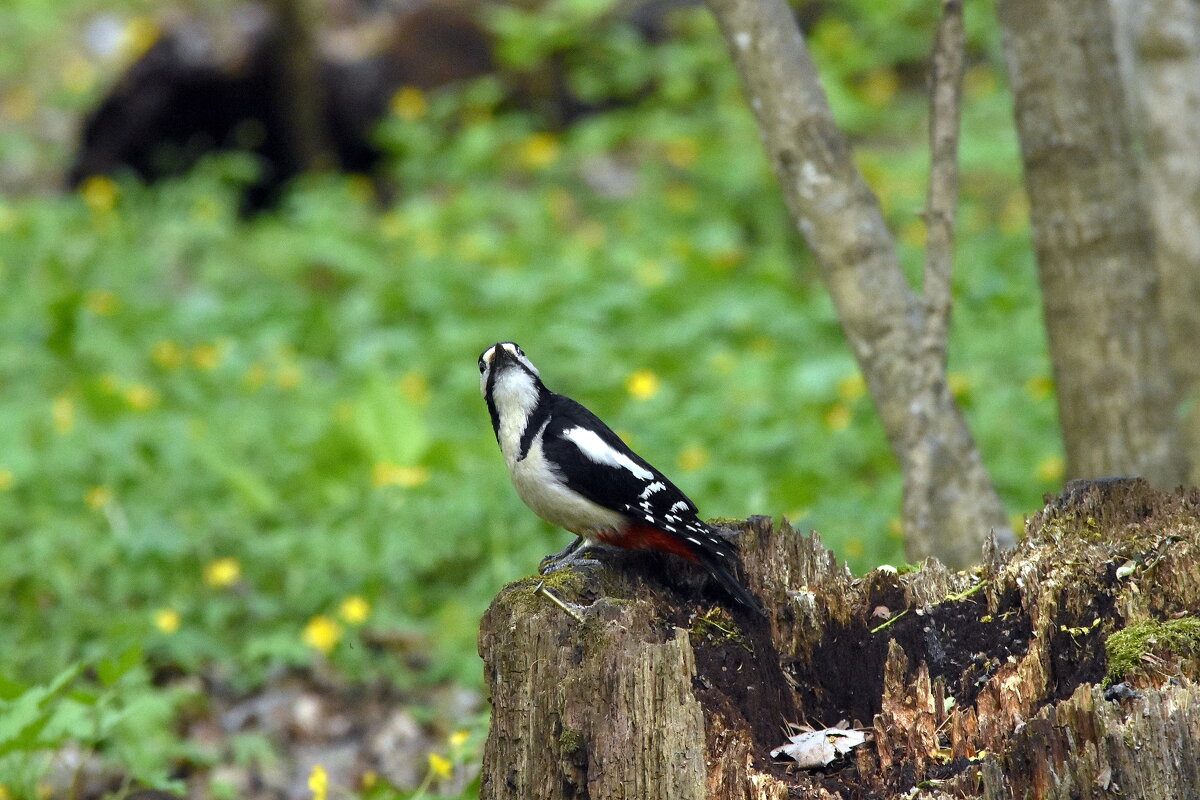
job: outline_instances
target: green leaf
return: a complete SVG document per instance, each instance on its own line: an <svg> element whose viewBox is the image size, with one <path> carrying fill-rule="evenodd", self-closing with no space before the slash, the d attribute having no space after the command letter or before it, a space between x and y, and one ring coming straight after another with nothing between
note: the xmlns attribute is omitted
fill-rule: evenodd
<svg viewBox="0 0 1200 800"><path fill-rule="evenodd" d="M39 735L54 714L51 703L62 695L79 674L81 666L76 664L62 671L47 686L37 686L30 688L0 709L0 757L13 752L42 749L47 743L39 741Z"/></svg>
<svg viewBox="0 0 1200 800"><path fill-rule="evenodd" d="M375 462L388 462L401 465L415 465L427 451L430 443L430 436L418 408L402 394L396 386L376 377L369 382L355 404L354 429L363 447Z"/></svg>
<svg viewBox="0 0 1200 800"><path fill-rule="evenodd" d="M115 658L103 659L96 664L97 675L101 682L106 688L110 688L142 662L142 652L140 646L134 644Z"/></svg>

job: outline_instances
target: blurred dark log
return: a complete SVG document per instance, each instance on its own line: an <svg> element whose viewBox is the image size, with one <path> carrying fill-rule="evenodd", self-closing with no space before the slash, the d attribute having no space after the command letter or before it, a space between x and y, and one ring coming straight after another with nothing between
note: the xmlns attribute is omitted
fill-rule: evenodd
<svg viewBox="0 0 1200 800"><path fill-rule="evenodd" d="M272 87L266 100L275 106L274 112L282 122L281 135L283 147L294 171L301 172L336 167L338 158L332 147L323 115L325 105L324 88L319 76L320 63L316 50L312 10L304 0L267 0L275 25L265 44L267 51L266 62Z"/></svg>
<svg viewBox="0 0 1200 800"><path fill-rule="evenodd" d="M226 18L208 23L192 17L166 25L158 41L130 67L83 124L80 142L66 180L73 187L90 175L111 174L127 169L147 181L187 172L203 154L220 149L245 150L257 155L263 174L246 196L249 208L269 206L288 179L308 170L335 167L369 174L383 157L371 138L398 90L410 86L425 92L486 75L499 74L506 95L502 105L529 110L549 128L568 124L580 116L634 99L583 100L573 93L561 53L552 53L545 62L521 71L503 71L495 58L493 37L479 19L491 0L422 0L402 5L350 3L319 16L302 0L267 0L237 6ZM697 0L639 0L614 12L651 43L666 36L669 11Z"/></svg>
<svg viewBox="0 0 1200 800"><path fill-rule="evenodd" d="M272 6L250 4L239 7L219 28L194 20L173 24L125 74L84 122L80 144L67 177L72 187L88 176L129 169L146 181L185 172L205 153L218 149L243 149L258 155L263 172L246 199L251 209L269 205L286 180L313 167L338 165L350 171L369 172L382 157L370 139L374 127L385 115L390 99L400 87L410 86L427 91L494 71L491 37L467 12L444 5L416 4L402 10L379 12L348 26L309 33L294 0L271 0Z"/></svg>
<svg viewBox="0 0 1200 800"><path fill-rule="evenodd" d="M1123 692L1108 701L1100 685L1108 669L1106 642L1116 632L1149 620L1177 619L1200 612L1200 492L1161 494L1139 479L1075 484L1028 520L1026 539L1006 557L990 549L981 568L954 574L932 559L914 572L878 569L856 580L819 542L760 516L736 525L751 587L770 612L768 621L722 606L719 590L684 565L641 553L603 552L604 567L556 573L543 579L554 596L571 605L580 622L537 590L540 577L512 583L498 595L482 621L479 643L493 708L482 783L483 800L611 798L963 798L1056 797L1200 797L1200 690L1193 685L1200 661L1161 640L1123 680ZM821 771L797 771L770 757L792 721L823 728L841 720L871 731L869 742Z"/></svg>

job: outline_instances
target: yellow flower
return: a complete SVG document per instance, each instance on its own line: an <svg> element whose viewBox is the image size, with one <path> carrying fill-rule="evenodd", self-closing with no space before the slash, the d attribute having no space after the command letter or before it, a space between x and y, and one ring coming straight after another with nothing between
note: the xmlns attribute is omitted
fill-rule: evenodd
<svg viewBox="0 0 1200 800"><path fill-rule="evenodd" d="M184 353L178 344L171 340L160 340L153 345L151 352L151 360L162 369L175 369L182 365L184 360Z"/></svg>
<svg viewBox="0 0 1200 800"><path fill-rule="evenodd" d="M372 790L378 783L378 773L372 770L366 770L361 777L360 788L364 790Z"/></svg>
<svg viewBox="0 0 1200 800"><path fill-rule="evenodd" d="M428 103L423 91L417 87L405 86L398 90L393 96L390 104L392 113L406 121L413 121L425 116L428 110Z"/></svg>
<svg viewBox="0 0 1200 800"><path fill-rule="evenodd" d="M339 616L348 623L355 625L363 623L369 616L371 609L369 602L361 596L356 595L345 598L339 606Z"/></svg>
<svg viewBox="0 0 1200 800"><path fill-rule="evenodd" d="M549 166L558 160L561 148L558 140L553 134L545 132L538 132L528 136L521 145L518 154L518 161L527 168L536 170Z"/></svg>
<svg viewBox="0 0 1200 800"><path fill-rule="evenodd" d="M84 303L87 309L98 316L108 316L114 313L119 307L119 299L115 293L106 289L94 289L87 292Z"/></svg>
<svg viewBox="0 0 1200 800"><path fill-rule="evenodd" d="M300 385L303 381L304 375L303 369L298 365L289 361L279 366L276 371L275 380L276 385L282 389L293 389Z"/></svg>
<svg viewBox="0 0 1200 800"><path fill-rule="evenodd" d="M403 216L393 211L386 214L381 217L379 222L380 232L383 238L390 240L399 239L408 233L409 225Z"/></svg>
<svg viewBox="0 0 1200 800"><path fill-rule="evenodd" d="M54 399L51 409L54 427L57 433L62 434L68 433L74 428L75 420L75 405L72 399L64 395L60 395Z"/></svg>
<svg viewBox="0 0 1200 800"><path fill-rule="evenodd" d="M423 405L428 401L429 385L427 378L421 373L413 371L405 374L398 380L398 386L402 394L416 405Z"/></svg>
<svg viewBox="0 0 1200 800"><path fill-rule="evenodd" d="M866 391L866 384L864 379L860 373L856 372L839 381L837 385L837 393L840 398L848 402L856 400L862 397Z"/></svg>
<svg viewBox="0 0 1200 800"><path fill-rule="evenodd" d="M657 394L660 389L660 381L656 374L648 369L640 369L630 374L626 381L626 389L632 397L638 400L646 400Z"/></svg>
<svg viewBox="0 0 1200 800"><path fill-rule="evenodd" d="M976 99L982 96L994 93L997 87L997 81L994 69L990 63L983 63L968 68L964 74L963 91L967 98Z"/></svg>
<svg viewBox="0 0 1200 800"><path fill-rule="evenodd" d="M255 362L249 366L243 378L243 382L246 387L252 390L256 390L262 387L266 381L268 376L268 371L266 367L260 363Z"/></svg>
<svg viewBox="0 0 1200 800"><path fill-rule="evenodd" d="M680 183L674 183L665 189L665 198L667 206L674 211L685 212L694 210L698 203L699 197L697 191L691 185Z"/></svg>
<svg viewBox="0 0 1200 800"><path fill-rule="evenodd" d="M830 408L825 414L824 419L827 428L833 431L842 431L849 427L853 419L853 413L849 406L839 402Z"/></svg>
<svg viewBox="0 0 1200 800"><path fill-rule="evenodd" d="M449 742L452 748L459 749L467 742L470 736L470 732L466 730L460 730L451 734L449 738Z"/></svg>
<svg viewBox="0 0 1200 800"><path fill-rule="evenodd" d="M404 488L415 488L427 483L431 477L428 469L422 466L404 466L384 461L378 463L374 466L372 476L373 482L376 487L397 486Z"/></svg>
<svg viewBox="0 0 1200 800"><path fill-rule="evenodd" d="M111 502L113 497L111 490L103 486L95 486L87 491L85 495L85 502L88 507L94 510L98 510L103 508Z"/></svg>
<svg viewBox="0 0 1200 800"><path fill-rule="evenodd" d="M191 357L192 362L199 368L206 371L210 371L216 368L220 365L222 358L221 349L214 344L200 344L192 348Z"/></svg>
<svg viewBox="0 0 1200 800"><path fill-rule="evenodd" d="M328 791L328 774L322 765L318 764L313 767L308 780L308 787L313 796L313 800L326 800Z"/></svg>
<svg viewBox="0 0 1200 800"><path fill-rule="evenodd" d="M1025 385L1026 392L1035 400L1042 400L1051 396L1054 391L1054 383L1051 378L1043 376L1036 376L1028 380Z"/></svg>
<svg viewBox="0 0 1200 800"><path fill-rule="evenodd" d="M355 201L364 204L371 203L375 198L375 187L371 179L367 176L360 173L355 173L346 177L346 187L349 194Z"/></svg>
<svg viewBox="0 0 1200 800"><path fill-rule="evenodd" d="M676 137L664 143L664 154L668 163L680 169L685 169L694 166L698 159L700 152L700 146L696 139L689 137Z"/></svg>
<svg viewBox="0 0 1200 800"><path fill-rule="evenodd" d="M222 557L212 561L204 568L204 582L214 588L226 588L233 585L241 578L241 564L235 557Z"/></svg>
<svg viewBox="0 0 1200 800"><path fill-rule="evenodd" d="M120 48L125 59L132 61L140 57L157 41L161 32L159 26L152 18L145 16L135 16L128 21L122 32L120 44Z"/></svg>
<svg viewBox="0 0 1200 800"><path fill-rule="evenodd" d="M201 223L210 223L219 219L222 211L221 204L214 198L206 196L197 199L193 204L191 210L191 215L194 220Z"/></svg>
<svg viewBox="0 0 1200 800"><path fill-rule="evenodd" d="M998 226L1002 233L1012 235L1025 230L1029 224L1030 212L1027 195L1023 189L1017 189L1009 194L1001 210L998 221Z"/></svg>
<svg viewBox="0 0 1200 800"><path fill-rule="evenodd" d="M1063 458L1055 456L1043 460L1036 466L1036 474L1039 479L1045 482L1056 483L1062 480L1065 470L1065 463Z"/></svg>
<svg viewBox="0 0 1200 800"><path fill-rule="evenodd" d="M82 94L90 90L96 81L96 70L94 65L85 57L77 53L71 53L62 63L60 70L60 78L63 85L68 91L74 94Z"/></svg>
<svg viewBox="0 0 1200 800"><path fill-rule="evenodd" d="M680 468L686 471L693 471L699 469L708 463L710 456L707 450L699 446L689 446L681 452L678 460Z"/></svg>
<svg viewBox="0 0 1200 800"><path fill-rule="evenodd" d="M80 191L85 203L94 212L101 213L110 211L115 207L119 194L119 190L115 182L109 177L98 175L87 178L81 186Z"/></svg>
<svg viewBox="0 0 1200 800"><path fill-rule="evenodd" d="M331 652L342 636L342 630L339 624L326 615L316 615L306 625L302 633L302 640L308 646L319 651L324 654Z"/></svg>
<svg viewBox="0 0 1200 800"><path fill-rule="evenodd" d="M911 220L902 227L900 232L899 237L904 243L914 248L920 249L925 247L927 240L928 233L926 225L923 219L917 218Z"/></svg>
<svg viewBox="0 0 1200 800"><path fill-rule="evenodd" d="M952 372L947 375L947 386L954 398L960 400L964 398L970 391L972 387L971 379L967 375L957 372Z"/></svg>
<svg viewBox="0 0 1200 800"><path fill-rule="evenodd" d="M414 239L414 244L421 255L426 258L431 259L438 257L445 249L442 239L435 231L423 228L416 232Z"/></svg>
<svg viewBox="0 0 1200 800"><path fill-rule="evenodd" d="M180 615L176 610L169 608L164 608L155 612L153 619L154 624L162 633L171 634L175 632L179 629L181 620Z"/></svg>
<svg viewBox="0 0 1200 800"><path fill-rule="evenodd" d="M448 779L452 776L453 770L453 765L451 761L441 754L434 752L430 752L428 758L429 768L432 773L439 778L444 779Z"/></svg>
<svg viewBox="0 0 1200 800"><path fill-rule="evenodd" d="M130 386L125 392L125 399L130 408L136 411L147 411L158 403L159 396L156 390L143 384L138 383Z"/></svg>
<svg viewBox="0 0 1200 800"><path fill-rule="evenodd" d="M723 249L713 254L711 258L713 266L722 270L729 270L734 268L741 264L745 257L745 252L737 247Z"/></svg>
<svg viewBox="0 0 1200 800"><path fill-rule="evenodd" d="M14 485L15 479L14 473L9 468L0 468L0 491L5 491L10 489Z"/></svg>
<svg viewBox="0 0 1200 800"><path fill-rule="evenodd" d="M643 286L649 288L658 288L665 284L668 278L667 270L661 261L656 259L644 259L637 267L634 273L635 279Z"/></svg>
<svg viewBox="0 0 1200 800"><path fill-rule="evenodd" d="M859 82L859 90L863 100L869 105L877 108L885 106L893 100L900 86L899 78L893 69L886 67L881 67L870 70Z"/></svg>

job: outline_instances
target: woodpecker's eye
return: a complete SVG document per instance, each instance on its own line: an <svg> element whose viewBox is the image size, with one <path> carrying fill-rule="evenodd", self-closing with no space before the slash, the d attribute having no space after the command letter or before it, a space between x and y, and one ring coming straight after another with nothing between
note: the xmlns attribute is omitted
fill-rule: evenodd
<svg viewBox="0 0 1200 800"><path fill-rule="evenodd" d="M519 346L515 346L516 348L516 354L520 356L524 356L525 355L521 347Z"/></svg>
<svg viewBox="0 0 1200 800"><path fill-rule="evenodd" d="M481 358L478 363L479 367L479 370L481 374L486 371L486 365L485 361Z"/></svg>

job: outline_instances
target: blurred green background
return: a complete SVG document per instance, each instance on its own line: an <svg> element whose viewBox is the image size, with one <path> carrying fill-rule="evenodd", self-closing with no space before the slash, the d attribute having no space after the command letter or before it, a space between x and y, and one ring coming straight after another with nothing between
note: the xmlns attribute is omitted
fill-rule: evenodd
<svg viewBox="0 0 1200 800"><path fill-rule="evenodd" d="M58 189L80 116L98 100L153 27L159 3L11 0L0 9L0 386L0 709L0 797L25 797L47 768L44 754L73 739L143 783L167 786L185 762L201 770L223 759L187 740L176 721L196 699L163 676L198 675L247 692L291 667L326 670L353 684L385 678L420 702L428 686L483 687L474 639L489 598L570 538L527 512L510 487L478 390L476 356L496 340L519 341L553 388L585 402L714 516L774 515L815 530L856 571L903 560L899 512L901 479L816 270L787 217L715 25L701 8L678 13L668 42L650 47L605 13L605 0L554 0L540 13L495 16L505 59L533 59L546 41L589 49L570 78L583 94L641 89L642 99L551 132L526 112L498 112L493 81L431 94L403 93L379 131L398 196L381 207L364 176L324 175L299 180L277 209L248 218L237 214L239 192L257 169L246 155L212 156L188 177L148 186L96 177L72 194ZM967 4L970 64L966 79L950 379L1001 493L1017 520L1060 482L1062 462L1017 150L991 1ZM927 165L925 74L939 3L834 0L809 9L812 47L833 105L884 208L911 276L920 274ZM423 718L462 762L477 758L485 717L441 718L432 707ZM120 21L127 46L110 59L89 54L82 32L102 12ZM421 642L419 659L371 642L394 635ZM378 785L344 792L407 797L412 793Z"/></svg>

